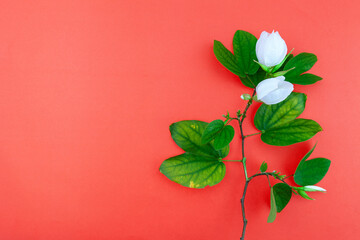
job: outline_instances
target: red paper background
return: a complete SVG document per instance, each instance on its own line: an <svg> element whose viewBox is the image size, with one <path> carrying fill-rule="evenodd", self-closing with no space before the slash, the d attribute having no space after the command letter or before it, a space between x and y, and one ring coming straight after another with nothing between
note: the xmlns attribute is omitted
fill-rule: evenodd
<svg viewBox="0 0 360 240"><path fill-rule="evenodd" d="M263 160L269 161L269 170L277 169L286 174L293 173L302 156L318 141L313 157L326 157L332 159L332 165L325 179L318 184L328 190L327 194L317 193L311 194L317 201L309 201L295 197L272 225L266 223L269 207L269 191L266 180L260 177L250 184L246 203L249 222L246 239L322 239L359 239L359 111L359 5L358 1L319 0L291 1L287 0L257 1L224 0L150 1L143 0L97 1L62 0L54 1L17 1L1 0L0 8L0 240L122 239L127 240L169 239L206 240L228 240L239 239L242 223L239 200L242 192L243 178L241 163L227 163L227 174L219 185L201 190L189 189L171 182L158 171L161 162L168 157L182 153L170 138L168 127L172 122L187 119L210 121L220 117L228 110L233 113L244 105L239 96L252 90L243 86L236 77L218 63L212 52L213 39L220 40L229 48L235 30L242 29L259 36L262 30L277 29L295 54L306 51L315 53L320 60L310 72L324 77L323 81L311 86L296 86L296 91L308 94L307 108L301 117L315 119L325 129L310 141L287 147L274 147L261 143L258 136L246 140L249 173L255 173ZM237 137L231 145L232 149L228 159L240 159L240 145ZM256 132L249 118L245 125L247 134ZM252 118L257 105L249 111Z"/></svg>

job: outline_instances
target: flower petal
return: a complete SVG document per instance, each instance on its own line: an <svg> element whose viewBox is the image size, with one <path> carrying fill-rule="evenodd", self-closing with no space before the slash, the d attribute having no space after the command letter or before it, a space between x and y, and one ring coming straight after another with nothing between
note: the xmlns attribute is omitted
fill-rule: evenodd
<svg viewBox="0 0 360 240"><path fill-rule="evenodd" d="M257 96L258 100L262 100L263 98L271 92L277 89L278 89L279 83L285 79L283 76L283 79L279 77L278 77L276 78L272 78L266 79L262 81L258 84L256 88Z"/></svg>

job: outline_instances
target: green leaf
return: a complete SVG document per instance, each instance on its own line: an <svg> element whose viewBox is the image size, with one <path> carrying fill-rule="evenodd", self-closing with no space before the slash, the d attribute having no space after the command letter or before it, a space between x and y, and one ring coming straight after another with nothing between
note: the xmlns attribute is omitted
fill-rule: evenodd
<svg viewBox="0 0 360 240"><path fill-rule="evenodd" d="M296 68L292 68L292 69L285 70L283 71L279 71L273 74L272 75L273 78L280 76L283 76L290 71L294 70Z"/></svg>
<svg viewBox="0 0 360 240"><path fill-rule="evenodd" d="M233 44L234 54L240 68L240 71L244 77L247 74L251 75L256 73L259 67L253 60L257 60L256 55L256 51L255 51L257 39L255 36L250 33L246 32L247 31L238 30L235 34L233 40Z"/></svg>
<svg viewBox="0 0 360 240"><path fill-rule="evenodd" d="M236 58L235 57L222 43L216 40L214 40L214 45L213 50L215 55L217 59L223 66L236 75L241 76L246 76L240 71L241 67L238 63Z"/></svg>
<svg viewBox="0 0 360 240"><path fill-rule="evenodd" d="M306 96L305 94L293 92L287 99L277 104L269 105L264 104L260 106L256 113L254 120L254 123L257 129L261 130L261 137L262 141L270 145L283 146L289 145L307 140L314 136L318 132L322 130L319 124L312 120L304 119L295 119L304 111L306 100Z"/></svg>
<svg viewBox="0 0 360 240"><path fill-rule="evenodd" d="M313 84L317 82L318 81L322 80L322 78L318 76L308 73L307 73L299 76L290 78L286 78L286 81L288 81L294 84L307 85Z"/></svg>
<svg viewBox="0 0 360 240"><path fill-rule="evenodd" d="M258 64L265 72L270 73L272 69L272 67L269 67L263 64L262 64L259 62L255 60L253 61Z"/></svg>
<svg viewBox="0 0 360 240"><path fill-rule="evenodd" d="M265 79L266 72L262 69L260 67L256 73L252 75L248 75L247 77L240 77L241 80L244 85L248 87L252 88L256 87L259 83Z"/></svg>
<svg viewBox="0 0 360 240"><path fill-rule="evenodd" d="M245 84L245 86L250 88L254 88L256 87L254 83L253 85L253 83L247 76L245 77L240 77L240 79L244 86Z"/></svg>
<svg viewBox="0 0 360 240"><path fill-rule="evenodd" d="M273 192L276 204L276 208L278 213L280 213L285 207L289 202L291 198L292 194L292 192L291 187L284 183L278 183L273 186Z"/></svg>
<svg viewBox="0 0 360 240"><path fill-rule="evenodd" d="M224 164L216 158L208 156L199 155L191 153L185 153L180 155L170 158L164 161L160 167L160 172L164 174L168 178L173 181L186 187L195 188L203 188L206 186L212 186L217 184L224 178L226 169Z"/></svg>
<svg viewBox="0 0 360 240"><path fill-rule="evenodd" d="M301 186L314 185L321 181L327 173L331 163L331 161L327 159L323 158L317 158L305 161L301 161L294 175L294 180L297 184Z"/></svg>
<svg viewBox="0 0 360 240"><path fill-rule="evenodd" d="M268 165L264 160L260 167L260 171L262 172L266 172L266 171L268 167Z"/></svg>
<svg viewBox="0 0 360 240"><path fill-rule="evenodd" d="M317 60L317 56L311 53L300 53L294 57L285 65L284 70L287 70L292 68L295 67L295 69L286 74L286 77L290 77L289 78L297 76L311 69L316 62Z"/></svg>
<svg viewBox="0 0 360 240"><path fill-rule="evenodd" d="M204 144L205 144L209 142L214 139L217 134L224 128L224 123L223 121L218 119L211 122L207 125L205 130L204 131L202 135L201 143ZM224 144L223 148L225 146Z"/></svg>
<svg viewBox="0 0 360 240"><path fill-rule="evenodd" d="M312 120L306 119L295 119L295 120L285 123L274 128L269 129L265 131L261 134L261 140L266 143L270 145L281 146L285 146L305 141L313 137L317 133L322 130L322 129L318 123Z"/></svg>
<svg viewBox="0 0 360 240"><path fill-rule="evenodd" d="M274 195L273 188L271 188L270 205L270 212L268 217L267 222L270 223L274 222L276 217L277 212L275 199Z"/></svg>
<svg viewBox="0 0 360 240"><path fill-rule="evenodd" d="M303 85L307 85L312 84L322 79L323 78L310 74L306 74L300 75L303 73L311 69L316 62L317 60L317 56L311 53L300 53L287 62L283 70L287 70L292 68L295 67L293 70L285 74L286 81L290 81L289 82Z"/></svg>
<svg viewBox="0 0 360 240"><path fill-rule="evenodd" d="M192 120L185 120L187 121L182 121L174 123L170 125L170 129L171 135L176 144L185 151L201 155L207 155L219 158L219 154L210 143L206 144L202 144L201 141L202 136L205 129L208 125L208 123L200 121Z"/></svg>
<svg viewBox="0 0 360 240"><path fill-rule="evenodd" d="M214 144L214 148L217 149L221 149L228 145L232 140L234 136L235 132L233 127L229 125L227 125L222 129L219 134L215 136Z"/></svg>
<svg viewBox="0 0 360 240"><path fill-rule="evenodd" d="M293 92L287 99L277 104L270 105L262 104L257 111L254 119L254 123L257 129L261 130L266 130L278 127L290 121L295 119L304 111L305 107L306 99L306 94Z"/></svg>
<svg viewBox="0 0 360 240"><path fill-rule="evenodd" d="M219 154L220 158L224 158L228 155L230 150L230 146L228 145L223 148L219 150L217 150L218 154Z"/></svg>
<svg viewBox="0 0 360 240"><path fill-rule="evenodd" d="M313 146L312 150L311 148L307 154L305 154L305 155L302 159L298 165L298 169L299 167L299 166L303 164L310 156L314 150L317 144L317 143Z"/></svg>
<svg viewBox="0 0 360 240"><path fill-rule="evenodd" d="M308 200L315 200L311 198L310 198L305 191L298 189L299 190L295 190L299 193L300 196Z"/></svg>

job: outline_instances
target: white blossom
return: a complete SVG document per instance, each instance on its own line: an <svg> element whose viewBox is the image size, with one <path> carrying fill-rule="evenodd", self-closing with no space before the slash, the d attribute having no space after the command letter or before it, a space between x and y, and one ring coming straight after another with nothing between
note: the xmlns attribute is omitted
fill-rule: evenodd
<svg viewBox="0 0 360 240"><path fill-rule="evenodd" d="M277 65L282 62L282 61L285 57L287 53L287 46L285 42L277 31L275 33L274 30L271 34L265 31L263 31L260 36L256 44L256 53L258 60L258 62L268 67L272 67Z"/></svg>

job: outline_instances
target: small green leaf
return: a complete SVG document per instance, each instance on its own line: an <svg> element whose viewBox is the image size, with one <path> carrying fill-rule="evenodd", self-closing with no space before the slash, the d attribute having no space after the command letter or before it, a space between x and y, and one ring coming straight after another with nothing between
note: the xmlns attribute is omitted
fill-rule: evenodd
<svg viewBox="0 0 360 240"><path fill-rule="evenodd" d="M268 167L268 165L264 160L260 167L260 171L262 172L266 172L266 171Z"/></svg>
<svg viewBox="0 0 360 240"><path fill-rule="evenodd" d="M229 125L227 125L222 129L219 134L215 136L214 144L214 148L217 149L221 149L229 144L232 140L234 136L235 132L233 127Z"/></svg>
<svg viewBox="0 0 360 240"><path fill-rule="evenodd" d="M302 197L308 200L315 200L311 198L310 198L305 191L298 189L297 191L301 197Z"/></svg>
<svg viewBox="0 0 360 240"><path fill-rule="evenodd" d="M216 40L214 40L214 45L213 50L215 55L217 59L223 66L236 75L241 76L246 76L240 71L241 67L238 63L234 55L220 42Z"/></svg>
<svg viewBox="0 0 360 240"><path fill-rule="evenodd" d="M253 61L260 66L265 72L270 73L271 73L272 69L272 68L260 63L261 62L259 62L255 60Z"/></svg>
<svg viewBox="0 0 360 240"><path fill-rule="evenodd" d="M293 68L290 69L282 71L279 71L273 74L272 73L272 77L275 77L273 78L280 76L282 76L291 71L295 69Z"/></svg>
<svg viewBox="0 0 360 240"><path fill-rule="evenodd" d="M270 105L262 104L257 111L254 119L254 123L257 129L262 130L266 130L280 126L290 121L295 119L304 111L305 107L306 99L306 94L293 92L287 99L277 104Z"/></svg>
<svg viewBox="0 0 360 240"><path fill-rule="evenodd" d="M164 161L160 167L160 172L164 174L168 178L173 181L186 187L195 188L203 188L206 186L212 186L217 184L224 178L226 169L224 164L216 158L190 153L185 153L180 155L170 158Z"/></svg>
<svg viewBox="0 0 360 240"><path fill-rule="evenodd" d="M197 154L208 155L218 158L220 157L219 154L213 147L210 143L206 144L202 144L201 141L202 136L205 129L208 125L208 123L200 121L192 120L185 120L187 121L182 121L174 123L170 125L170 129L171 135L176 144L185 151Z"/></svg>
<svg viewBox="0 0 360 240"><path fill-rule="evenodd" d="M268 217L267 222L270 223L274 222L276 217L277 212L275 199L274 195L273 188L271 188L270 205L270 212Z"/></svg>
<svg viewBox="0 0 360 240"><path fill-rule="evenodd" d="M211 122L207 125L205 130L204 131L202 135L201 143L204 144L205 144L209 142L214 139L217 134L224 128L224 123L223 121L218 119ZM225 144L224 146L226 146Z"/></svg>
<svg viewBox="0 0 360 240"><path fill-rule="evenodd" d="M297 184L301 186L314 185L321 181L327 173L331 163L331 161L327 159L323 158L317 158L305 161L301 161L294 175L294 180Z"/></svg>
<svg viewBox="0 0 360 240"><path fill-rule="evenodd" d="M291 187L284 183L278 183L273 186L273 192L276 204L276 208L278 213L280 213L285 207L289 202L291 198L292 194L292 192Z"/></svg>
<svg viewBox="0 0 360 240"><path fill-rule="evenodd" d="M259 67L253 60L257 60L255 50L257 39L255 36L250 33L246 32L247 31L238 30L235 34L233 40L233 44L234 54L240 68L240 71L244 77L247 74L251 75L256 73Z"/></svg>
<svg viewBox="0 0 360 240"><path fill-rule="evenodd" d="M218 154L219 154L220 158L224 158L228 155L230 150L230 146L228 145L223 148L219 150L217 150Z"/></svg>
<svg viewBox="0 0 360 240"><path fill-rule="evenodd" d="M270 145L281 146L286 146L297 143L305 141L313 137L317 133L321 131L322 129L318 123L312 120L306 119L295 119L295 120L285 123L274 128L269 129L265 131L261 134L261 140L266 143Z"/></svg>
<svg viewBox="0 0 360 240"><path fill-rule="evenodd" d="M252 80L250 80L248 76L244 77L240 77L240 79L244 86L245 84L245 86L250 88L254 88L256 87Z"/></svg>
<svg viewBox="0 0 360 240"><path fill-rule="evenodd" d="M308 73L307 73L299 76L290 78L286 78L286 80L294 84L307 85L313 84L317 82L318 81L322 80L322 78L318 76Z"/></svg>

